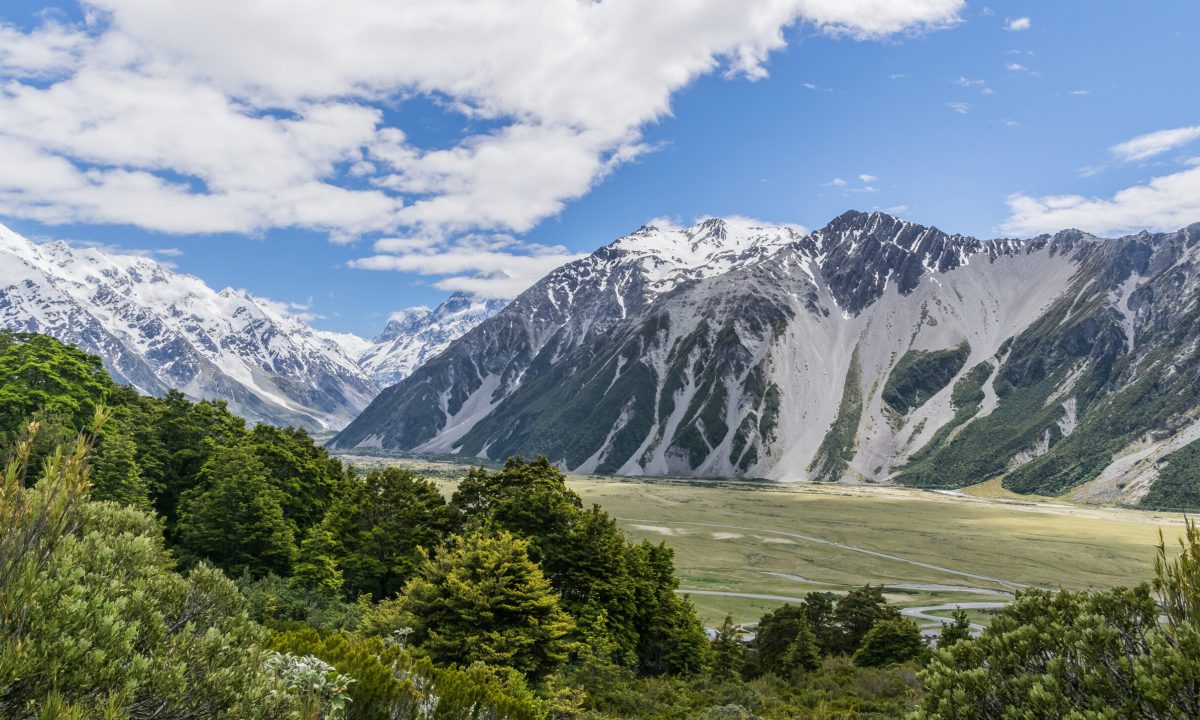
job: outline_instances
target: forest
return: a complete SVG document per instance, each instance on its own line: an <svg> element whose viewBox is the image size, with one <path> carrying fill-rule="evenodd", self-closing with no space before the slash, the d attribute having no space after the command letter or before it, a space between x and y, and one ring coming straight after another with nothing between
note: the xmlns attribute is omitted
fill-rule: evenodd
<svg viewBox="0 0 1200 720"><path fill-rule="evenodd" d="M699 718L1180 718L1200 717L1200 533L1190 526L1182 549L1158 547L1154 583L1093 593L1022 590L978 638L961 612L933 646L884 597L883 588L867 585L841 595L816 592L764 615L755 626L704 628L675 578L672 552L665 544L631 543L601 507L585 507L560 470L544 459L511 458L500 470L470 469L447 498L435 483L396 466L361 473L333 458L303 430L246 424L219 402L193 402L177 391L151 398L112 381L97 358L41 335L0 333L0 442L7 454L0 500L0 716L8 718L402 718L406 719Z"/></svg>

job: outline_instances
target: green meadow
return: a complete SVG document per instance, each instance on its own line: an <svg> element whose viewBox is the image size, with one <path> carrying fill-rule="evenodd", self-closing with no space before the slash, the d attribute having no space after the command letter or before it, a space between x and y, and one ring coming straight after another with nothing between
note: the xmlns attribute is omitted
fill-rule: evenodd
<svg viewBox="0 0 1200 720"><path fill-rule="evenodd" d="M842 592L865 583L885 585L890 601L911 608L1005 602L1013 591L1025 586L1082 590L1134 584L1151 578L1154 547L1161 531L1171 546L1182 531L1181 515L994 497L956 495L894 487L772 483L748 481L652 479L573 475L568 484L588 503L598 504L618 519L631 539L665 543L674 549L681 586L709 625L717 625L728 612L739 622L751 622L774 607L812 591ZM437 460L348 458L358 464L397 463L439 480L448 491L467 466ZM975 622L986 623L988 609L971 610Z"/></svg>

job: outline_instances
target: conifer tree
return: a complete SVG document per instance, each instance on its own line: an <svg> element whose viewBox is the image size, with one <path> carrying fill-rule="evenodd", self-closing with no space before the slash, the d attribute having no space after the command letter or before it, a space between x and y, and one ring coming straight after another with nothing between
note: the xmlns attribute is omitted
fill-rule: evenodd
<svg viewBox="0 0 1200 720"><path fill-rule="evenodd" d="M437 663L465 666L478 662L517 669L536 683L555 671L567 659L569 648L567 637L573 628L573 621L559 606L558 598L539 568L528 556L528 543L502 530L494 534L478 529L463 536L453 536L441 547L425 556L417 572L396 602L399 611L412 618L412 642Z"/></svg>
<svg viewBox="0 0 1200 720"><path fill-rule="evenodd" d="M879 667L906 662L917 658L928 648L917 625L911 620L906 618L880 620L872 627L864 637L860 647L854 654L853 661L856 665L867 667Z"/></svg>
<svg viewBox="0 0 1200 720"><path fill-rule="evenodd" d="M183 495L178 524L179 543L184 554L193 558L207 560L233 574L245 572L257 577L270 572L288 576L295 553L294 536L284 518L277 490L268 483L265 469L249 449L241 445L215 449L199 473L201 484Z"/></svg>
<svg viewBox="0 0 1200 720"><path fill-rule="evenodd" d="M400 590L412 575L420 561L419 549L437 547L449 526L449 512L444 498L432 482L417 477L407 470L390 467L380 471L372 471L364 477L350 477L343 483L340 492L326 513L320 528L332 538L333 558L343 575L345 590L353 596L369 594L378 599L388 598Z"/></svg>
<svg viewBox="0 0 1200 720"><path fill-rule="evenodd" d="M969 639L971 626L967 613L963 609L958 609L953 612L954 623L944 624L936 644L939 649L949 648L961 641Z"/></svg>
<svg viewBox="0 0 1200 720"><path fill-rule="evenodd" d="M717 630L712 642L713 659L710 671L715 679L725 681L735 681L740 679L746 656L746 647L742 639L743 633L740 627L734 624L731 614L726 616L722 624Z"/></svg>
<svg viewBox="0 0 1200 720"><path fill-rule="evenodd" d="M151 509L149 489L137 461L137 446L123 426L116 422L111 422L97 442L92 461L92 487L90 495L93 500L108 500L145 510Z"/></svg>

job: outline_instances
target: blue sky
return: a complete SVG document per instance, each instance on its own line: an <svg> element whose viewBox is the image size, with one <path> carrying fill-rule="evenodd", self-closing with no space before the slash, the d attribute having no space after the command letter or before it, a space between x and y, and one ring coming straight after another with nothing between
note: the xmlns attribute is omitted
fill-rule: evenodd
<svg viewBox="0 0 1200 720"><path fill-rule="evenodd" d="M392 310L436 302L456 286L502 295L515 287L472 283L472 273L507 267L521 284L577 253L588 252L656 217L686 223L708 215L740 215L816 228L848 208L887 210L922 223L978 236L1023 235L1070 225L1104 234L1144 227L1169 229L1200 220L1200 63L1196 62L1200 4L1190 1L1059 0L1051 3L897 0L882 14L863 2L660 3L654 17L640 17L636 2L605 0L606 15L581 15L573 0L498 3L495 13L430 14L408 3L347 2L370 20L342 27L310 1L285 18L271 16L273 2L221 0L182 18L147 0L99 0L83 5L9 1L0 10L0 166L0 221L25 235L173 252L165 258L216 287L231 286L306 308L317 327L374 335Z"/></svg>

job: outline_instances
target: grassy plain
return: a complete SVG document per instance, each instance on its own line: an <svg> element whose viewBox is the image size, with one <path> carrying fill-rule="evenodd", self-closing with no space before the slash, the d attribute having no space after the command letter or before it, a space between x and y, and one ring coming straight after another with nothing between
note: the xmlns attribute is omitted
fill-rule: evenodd
<svg viewBox="0 0 1200 720"><path fill-rule="evenodd" d="M709 625L718 624L727 612L738 622L754 621L766 611L813 590L839 592L867 583L885 585L891 601L912 608L945 604L1003 602L1012 590L1026 586L1083 590L1135 584L1151 577L1154 547L1161 529L1171 547L1183 528L1180 515L987 497L975 497L899 488L704 480L639 479L575 475L568 482L589 504L596 503L618 519L628 537L665 543L674 549L682 589L691 590L691 599ZM435 461L387 459L439 480L448 492L466 468ZM978 623L986 620L986 610L972 613Z"/></svg>

